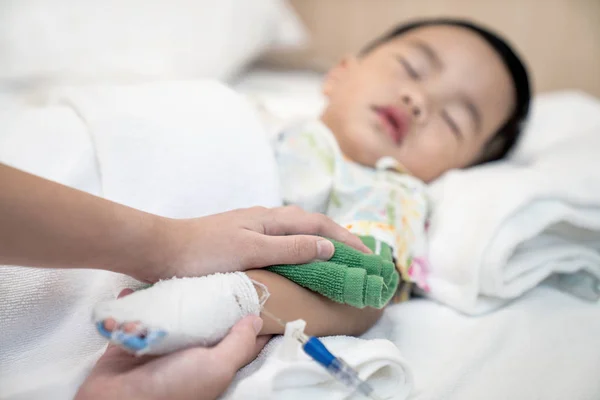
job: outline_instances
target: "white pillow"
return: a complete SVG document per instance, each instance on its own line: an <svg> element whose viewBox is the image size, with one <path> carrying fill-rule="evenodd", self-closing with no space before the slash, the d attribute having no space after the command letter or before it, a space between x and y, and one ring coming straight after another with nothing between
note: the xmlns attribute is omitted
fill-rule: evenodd
<svg viewBox="0 0 600 400"><path fill-rule="evenodd" d="M527 126L517 147L510 158L516 161L525 162L535 157L551 147L556 145L562 141L575 139L580 135L587 134L591 129L600 128L600 100L584 92L578 91L558 91L538 95L533 99L531 113Z"/></svg>
<svg viewBox="0 0 600 400"><path fill-rule="evenodd" d="M274 46L301 44L305 38L305 31L285 0L13 0L5 0L0 3L0 84L28 83L34 80L50 83L72 83L108 80L117 81L134 81L154 79L204 78L228 79L265 50Z"/></svg>

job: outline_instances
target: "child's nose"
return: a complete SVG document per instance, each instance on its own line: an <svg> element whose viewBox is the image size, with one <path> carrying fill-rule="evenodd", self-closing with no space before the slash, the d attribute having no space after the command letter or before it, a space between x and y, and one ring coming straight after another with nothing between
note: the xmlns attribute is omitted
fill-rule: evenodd
<svg viewBox="0 0 600 400"><path fill-rule="evenodd" d="M427 117L428 111L427 101L424 95L415 90L416 91L406 91L402 93L400 99L403 105L411 114L413 120L418 122L425 121Z"/></svg>

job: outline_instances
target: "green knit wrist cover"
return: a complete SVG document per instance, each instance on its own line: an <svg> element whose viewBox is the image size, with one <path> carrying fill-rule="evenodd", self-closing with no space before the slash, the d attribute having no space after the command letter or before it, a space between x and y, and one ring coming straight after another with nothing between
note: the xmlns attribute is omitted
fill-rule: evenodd
<svg viewBox="0 0 600 400"><path fill-rule="evenodd" d="M380 243L380 254L365 254L344 244L331 240L335 248L334 256L327 262L316 262L300 265L281 265L265 268L270 271L279 274L308 289L316 292L336 302L350 305L359 308L363 308L367 306L380 309L390 301L398 287L399 275L393 263L391 249L386 244ZM373 251L376 247L376 241L371 237L361 237L364 243Z"/></svg>

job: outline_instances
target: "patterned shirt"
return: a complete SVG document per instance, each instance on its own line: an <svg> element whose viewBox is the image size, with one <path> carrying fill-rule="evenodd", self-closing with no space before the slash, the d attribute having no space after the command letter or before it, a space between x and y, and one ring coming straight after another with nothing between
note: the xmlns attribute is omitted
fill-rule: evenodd
<svg viewBox="0 0 600 400"><path fill-rule="evenodd" d="M386 243L392 248L397 267L404 281L414 282L423 289L427 290L426 277L427 271L423 261L426 249L425 231L429 208L425 183L399 169L398 163L393 158L381 158L375 168L363 166L352 161L343 155L331 131L320 121L311 119L282 132L278 135L274 144L284 203L297 205L308 211L323 213L355 234L369 236Z"/></svg>

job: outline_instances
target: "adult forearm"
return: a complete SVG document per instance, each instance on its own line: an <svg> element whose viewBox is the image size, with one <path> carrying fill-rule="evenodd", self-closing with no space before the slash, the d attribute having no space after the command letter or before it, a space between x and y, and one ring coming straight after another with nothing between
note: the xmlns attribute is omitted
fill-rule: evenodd
<svg viewBox="0 0 600 400"><path fill-rule="evenodd" d="M152 282L176 276L199 276L219 272L239 271L279 264L301 264L314 260L328 260L333 256L334 246L327 238L335 239L362 251L368 251L359 238L323 215L306 212L296 207L281 207L271 209L256 207L191 219L171 219L148 214L26 173L0 164L0 264L62 268L85 268L104 269L127 274L140 280Z"/></svg>
<svg viewBox="0 0 600 400"><path fill-rule="evenodd" d="M59 268L95 268L127 273L127 271L158 262L160 247L156 245L160 235L163 219L24 172L0 163L0 264Z"/></svg>

